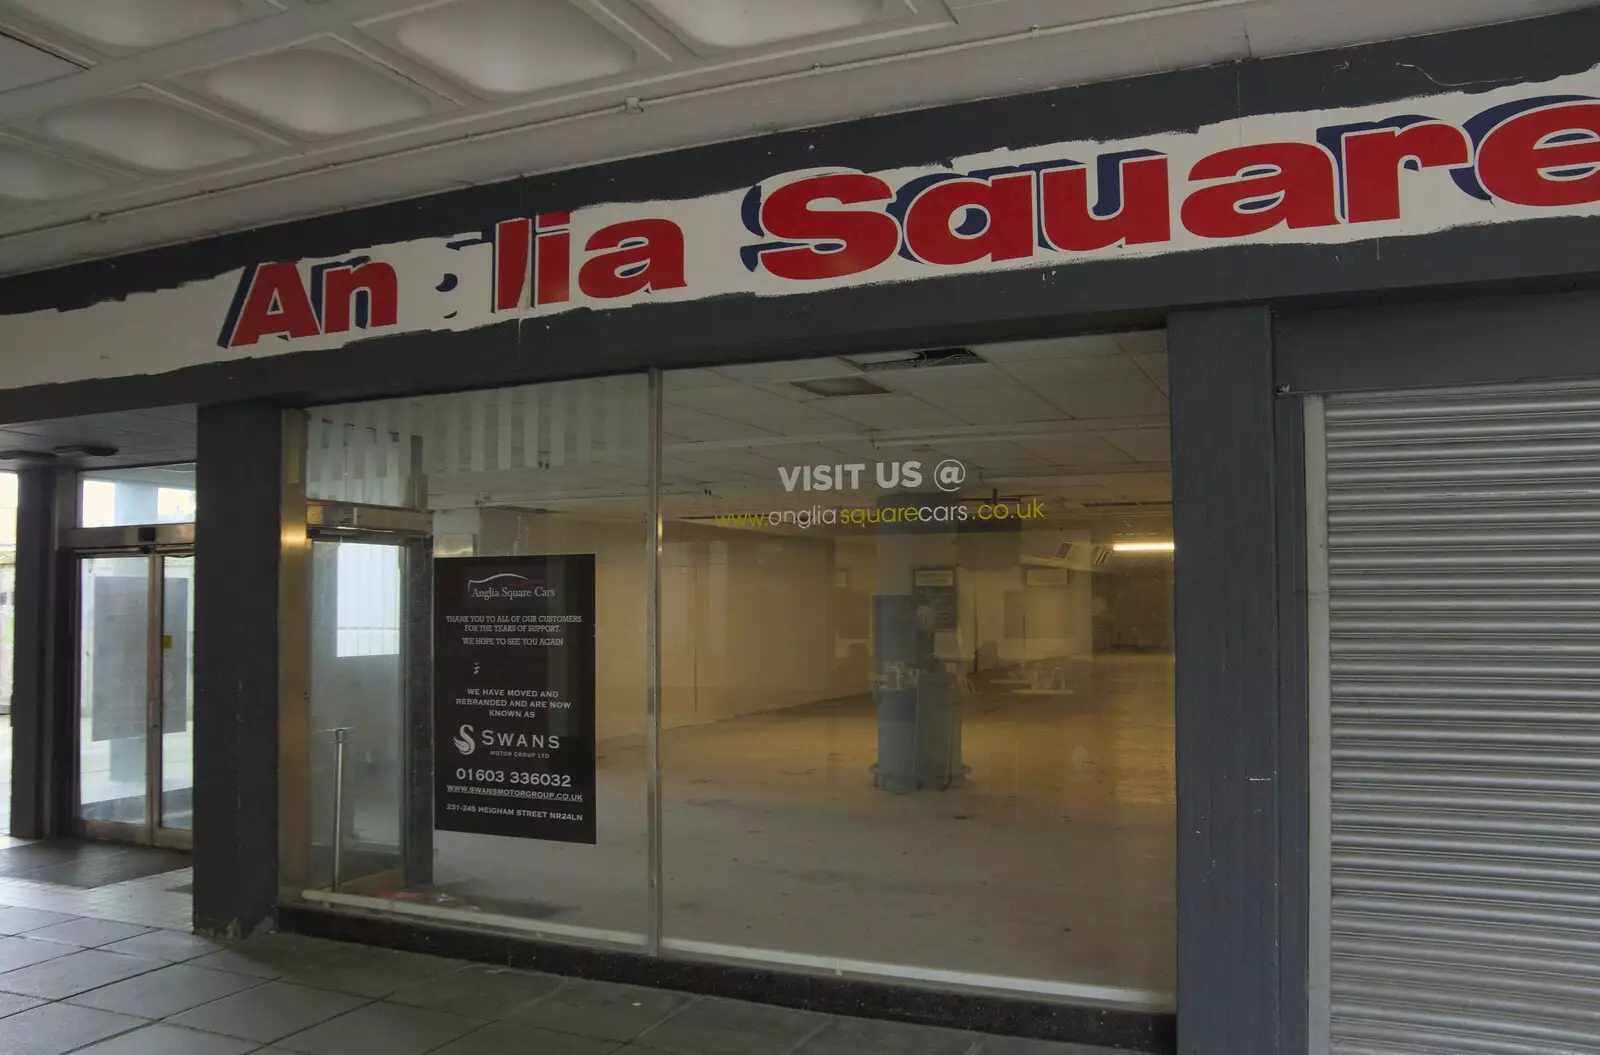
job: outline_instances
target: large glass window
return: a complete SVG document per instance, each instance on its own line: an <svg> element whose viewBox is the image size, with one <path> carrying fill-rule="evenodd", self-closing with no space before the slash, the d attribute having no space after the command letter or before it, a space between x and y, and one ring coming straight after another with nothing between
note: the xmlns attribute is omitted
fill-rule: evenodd
<svg viewBox="0 0 1600 1055"><path fill-rule="evenodd" d="M1162 335L1130 334L676 372L665 375L662 621L665 934L670 948L836 969L1150 1003L1172 990L1174 966L1174 825L1169 434Z"/></svg>
<svg viewBox="0 0 1600 1055"><path fill-rule="evenodd" d="M0 472L0 710L5 711L0 717L0 836L9 831L12 759L11 712L14 670L14 640L16 529L18 498L18 479L14 472Z"/></svg>
<svg viewBox="0 0 1600 1055"><path fill-rule="evenodd" d="M594 554L597 648L594 713L596 842L591 845L440 831L431 832L432 860L362 884L362 890L421 911L480 920L488 916L551 933L642 944L651 928L646 818L648 457L648 380L632 376L349 406L315 408L309 420L308 490L312 498L392 506L415 494L432 514L434 551L440 560L570 554ZM334 597L318 607L314 638L331 646L314 650L313 718L318 728L348 727L347 799L357 812L350 818L351 852L370 842L363 833L382 827L372 813L386 810L396 830L406 809L398 781L361 784L367 739L384 758L400 758L401 719L383 723L376 711L404 707L404 694L389 685L403 675L395 656L390 681L376 682L381 653L400 650L402 605L394 592L399 575L391 547L319 543L331 553L318 557L324 576L331 560L337 579L317 595ZM330 788L334 770L323 764L317 778ZM430 813L424 802L414 824ZM361 694L340 687L366 685Z"/></svg>
<svg viewBox="0 0 1600 1055"><path fill-rule="evenodd" d="M403 911L425 911L576 937L640 943L652 936L677 955L750 960L814 970L1145 1006L1169 1004L1175 966L1171 483L1164 335L1145 332L667 372L659 377L660 435L650 434L652 390L637 376L312 410L307 474L313 498L427 504L437 558L592 554L596 571L595 756L598 839L594 845L433 831L431 866L370 889ZM375 585L346 604L342 553L338 602L317 610L330 664L366 662L391 623L356 613L362 603L406 613ZM660 588L654 697L649 644L652 545ZM652 857L649 774L659 773L659 855ZM651 506L651 464L659 456L659 505Z"/></svg>

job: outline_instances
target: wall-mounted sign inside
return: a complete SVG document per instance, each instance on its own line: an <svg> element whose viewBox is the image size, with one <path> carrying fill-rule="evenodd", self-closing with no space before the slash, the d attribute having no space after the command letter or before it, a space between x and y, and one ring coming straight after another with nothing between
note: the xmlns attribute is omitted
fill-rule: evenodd
<svg viewBox="0 0 1600 1055"><path fill-rule="evenodd" d="M576 555L437 559L435 563L434 818L438 830L595 844L595 575L593 554Z"/></svg>

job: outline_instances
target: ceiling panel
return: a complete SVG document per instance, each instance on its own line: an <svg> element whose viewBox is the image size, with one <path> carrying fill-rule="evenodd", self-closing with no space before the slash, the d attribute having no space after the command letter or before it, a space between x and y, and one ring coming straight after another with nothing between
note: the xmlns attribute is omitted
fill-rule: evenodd
<svg viewBox="0 0 1600 1055"><path fill-rule="evenodd" d="M39 161L15 150L1 156L0 273L9 273L499 179L854 117L1528 16L1587 6L1594 0L1454 0L1448 5L1370 0L586 0L0 0L0 34L23 50L0 51L0 139L39 140L62 161L94 172L105 156L134 167L114 179L63 179L53 194L37 192ZM178 112L138 114L103 104L138 96L168 101ZM1017 358L1079 351L1018 348Z"/></svg>

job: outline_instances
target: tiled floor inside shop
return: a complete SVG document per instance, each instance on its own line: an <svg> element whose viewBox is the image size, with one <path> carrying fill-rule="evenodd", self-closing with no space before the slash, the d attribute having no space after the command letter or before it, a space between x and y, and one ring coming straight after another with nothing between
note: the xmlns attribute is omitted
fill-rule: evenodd
<svg viewBox="0 0 1600 1055"><path fill-rule="evenodd" d="M137 848L0 839L0 1052L11 1055L233 1055L299 1052L303 1055L906 1055L1112 1055L1099 1049L831 1016L763 1005L572 979L284 934L270 934L240 943L217 942L188 933L190 868L173 854Z"/></svg>

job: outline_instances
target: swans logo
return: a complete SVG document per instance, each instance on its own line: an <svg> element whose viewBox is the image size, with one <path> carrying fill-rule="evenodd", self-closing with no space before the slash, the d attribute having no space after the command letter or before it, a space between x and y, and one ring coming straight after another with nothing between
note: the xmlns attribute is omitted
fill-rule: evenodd
<svg viewBox="0 0 1600 1055"><path fill-rule="evenodd" d="M473 738L473 727L469 725L462 725L453 740L454 745L460 754L464 756L473 754L477 746Z"/></svg>

